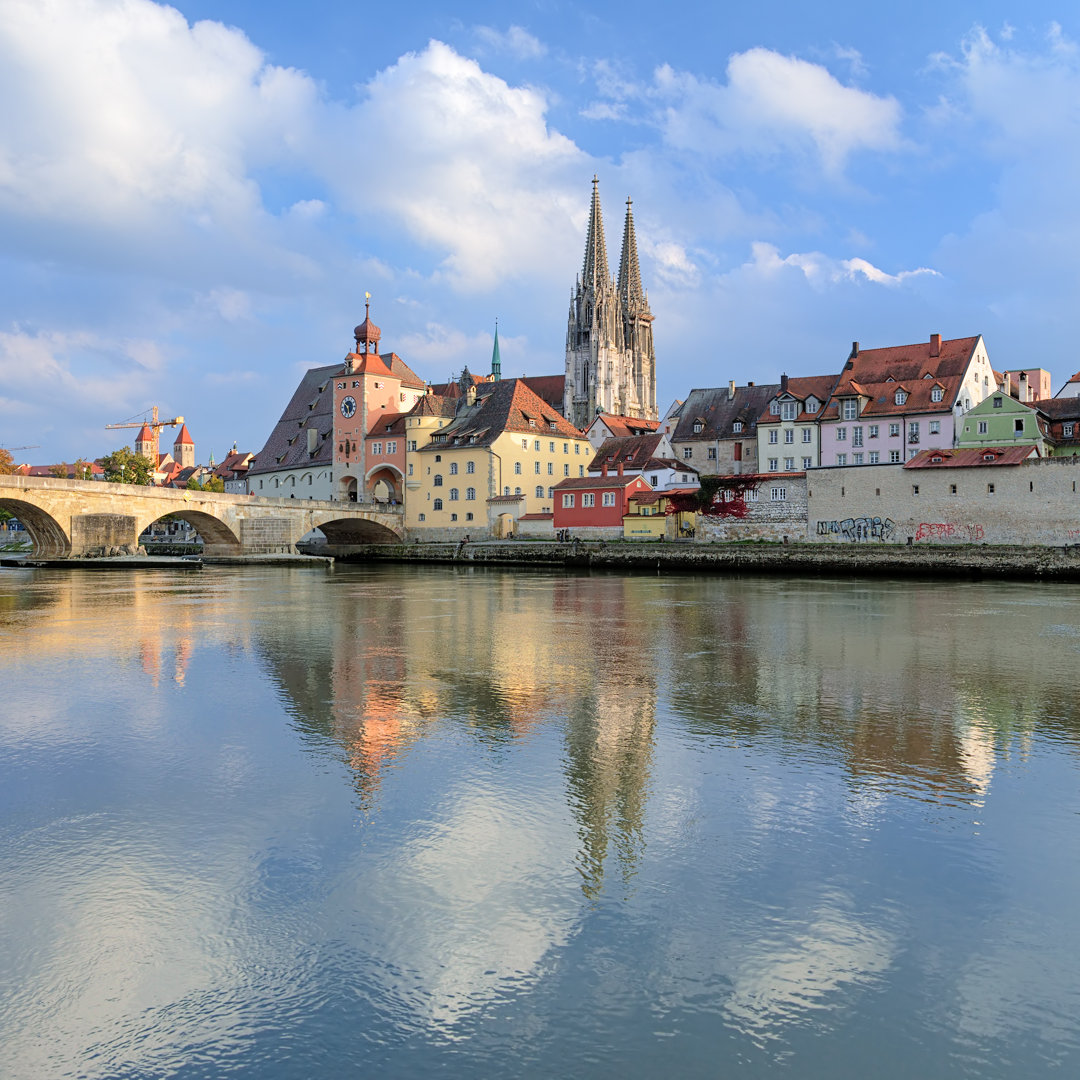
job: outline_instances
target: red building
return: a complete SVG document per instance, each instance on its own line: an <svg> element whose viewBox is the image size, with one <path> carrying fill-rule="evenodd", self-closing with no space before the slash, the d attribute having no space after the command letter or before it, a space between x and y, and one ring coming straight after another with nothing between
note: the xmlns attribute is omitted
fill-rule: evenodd
<svg viewBox="0 0 1080 1080"><path fill-rule="evenodd" d="M649 484L641 475L624 475L621 468L617 473L609 475L605 467L600 475L565 479L554 487L553 527L557 531L568 530L571 536L582 538L617 538L623 535L623 517L628 512L629 499L634 495L652 490Z"/></svg>

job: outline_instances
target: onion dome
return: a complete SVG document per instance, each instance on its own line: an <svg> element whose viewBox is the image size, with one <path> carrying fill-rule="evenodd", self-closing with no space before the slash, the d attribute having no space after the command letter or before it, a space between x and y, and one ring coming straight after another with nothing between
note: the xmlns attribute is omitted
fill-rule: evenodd
<svg viewBox="0 0 1080 1080"><path fill-rule="evenodd" d="M355 327L354 332L358 353L377 352L381 331L370 319L370 301L365 302L365 320L359 325Z"/></svg>

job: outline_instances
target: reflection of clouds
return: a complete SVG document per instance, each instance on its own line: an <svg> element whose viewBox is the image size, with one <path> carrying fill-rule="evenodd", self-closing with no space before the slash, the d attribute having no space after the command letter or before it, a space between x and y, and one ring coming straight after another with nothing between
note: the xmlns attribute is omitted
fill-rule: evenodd
<svg viewBox="0 0 1080 1080"><path fill-rule="evenodd" d="M398 1001L413 1020L437 1025L445 1033L506 990L521 993L540 976L544 957L567 941L578 917L580 896L572 869L566 865L565 851L573 842L572 830L559 807L541 790L531 797L485 787L473 777L440 808L439 821L413 837L396 855L358 883L356 897L331 897L330 904L368 913L363 925L378 927L379 940L367 946L382 958L374 977L384 981L385 1001Z"/></svg>
<svg viewBox="0 0 1080 1080"><path fill-rule="evenodd" d="M897 947L889 935L860 921L849 909L851 905L844 897L838 895L826 898L811 915L804 928L782 939L756 940L747 944L747 954L735 962L732 993L723 1008L730 1022L743 1033L762 1040L776 1037L786 1025L799 1022L807 1012L829 1007L829 999L841 986L870 983L889 968Z"/></svg>

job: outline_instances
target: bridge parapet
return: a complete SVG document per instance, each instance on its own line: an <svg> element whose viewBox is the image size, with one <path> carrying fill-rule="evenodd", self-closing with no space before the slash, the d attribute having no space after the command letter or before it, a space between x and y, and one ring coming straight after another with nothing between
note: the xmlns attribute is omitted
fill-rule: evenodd
<svg viewBox="0 0 1080 1080"><path fill-rule="evenodd" d="M295 550L295 543L317 526L343 542L390 542L404 538L404 511L400 505L286 499L51 478L0 475L0 504L23 522L34 543L36 554L49 557L76 556L114 545L137 544L139 535L151 524L170 513L189 522L203 538L206 554L216 555L273 553Z"/></svg>

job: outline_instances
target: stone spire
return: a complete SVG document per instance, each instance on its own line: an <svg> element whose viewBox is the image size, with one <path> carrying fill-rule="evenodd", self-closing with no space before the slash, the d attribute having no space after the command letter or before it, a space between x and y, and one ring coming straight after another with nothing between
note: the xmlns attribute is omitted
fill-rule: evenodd
<svg viewBox="0 0 1080 1080"><path fill-rule="evenodd" d="M501 379L501 362L498 335L498 323L496 318L493 350L491 364L491 377L493 381L497 381Z"/></svg>
<svg viewBox="0 0 1080 1080"><path fill-rule="evenodd" d="M645 304L645 296L642 288L632 208L632 200L628 197L626 203L626 212L618 281L618 295L627 313Z"/></svg>
<svg viewBox="0 0 1080 1080"><path fill-rule="evenodd" d="M598 192L598 177L594 174L591 206L582 276L582 284L585 288L602 289L610 282L610 278L603 227L601 207Z"/></svg>

